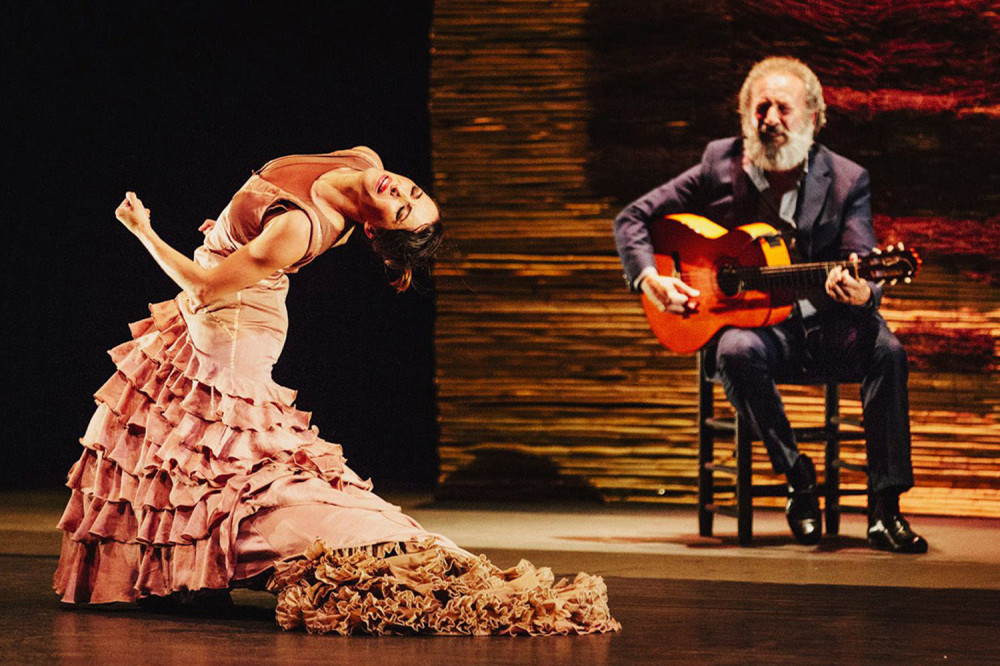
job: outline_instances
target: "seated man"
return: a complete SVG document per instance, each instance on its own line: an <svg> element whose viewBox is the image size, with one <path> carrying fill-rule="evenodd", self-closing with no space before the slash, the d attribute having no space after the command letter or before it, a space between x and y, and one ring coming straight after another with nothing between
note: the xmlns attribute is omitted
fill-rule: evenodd
<svg viewBox="0 0 1000 666"><path fill-rule="evenodd" d="M678 314L697 307L698 292L678 278L657 274L647 223L673 213L695 213L730 229L751 222L765 222L781 232L793 261L832 261L869 253L877 243L872 226L868 172L813 140L826 120L820 81L806 65L792 58L770 57L753 66L738 94L743 136L710 142L700 163L628 205L614 221L616 242L630 289L644 293L659 309ZM790 318L774 326L750 329L727 328L713 340L708 355L732 405L764 441L775 472L786 474L791 492L785 509L792 532L800 543L815 544L821 537L821 516L817 499L815 468L807 456L799 453L775 383L809 375L844 381L861 381L870 493L868 541L871 547L901 553L926 553L927 541L913 532L899 510L899 495L913 486L907 392L907 362L904 350L878 313L882 288L837 267L829 272L824 289L803 295Z"/></svg>

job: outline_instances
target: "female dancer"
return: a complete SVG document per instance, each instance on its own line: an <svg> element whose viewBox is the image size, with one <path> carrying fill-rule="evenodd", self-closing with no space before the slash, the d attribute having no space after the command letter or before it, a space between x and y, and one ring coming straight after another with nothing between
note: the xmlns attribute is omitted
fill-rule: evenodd
<svg viewBox="0 0 1000 666"><path fill-rule="evenodd" d="M618 629L609 613L602 579L581 574L573 581L554 584L551 572L526 563L505 571L433 534L381 498L346 465L340 446L320 439L307 414L292 407L296 393L271 381L271 371L285 340L287 277L328 249L343 243L359 225L376 251L399 276L393 283L399 291L408 288L414 267L428 260L441 241L436 203L409 179L384 170L379 157L366 146L327 154L287 156L268 163L248 180L217 219L204 224L205 240L192 261L165 243L152 229L149 212L131 191L115 213L182 291L174 300L150 306L152 317L131 325L133 340L110 350L118 371L96 392L97 409L82 440L83 454L68 475L72 496L59 525L65 535L53 586L66 603L134 601L246 585L265 579L278 595L277 615L280 626L319 632L515 634L586 633Z"/></svg>

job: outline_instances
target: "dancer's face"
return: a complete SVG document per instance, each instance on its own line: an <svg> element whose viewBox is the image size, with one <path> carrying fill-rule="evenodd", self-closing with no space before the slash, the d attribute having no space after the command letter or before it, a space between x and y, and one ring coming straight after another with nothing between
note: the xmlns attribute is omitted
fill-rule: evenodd
<svg viewBox="0 0 1000 666"><path fill-rule="evenodd" d="M410 179L378 168L370 168L363 173L363 194L361 203L364 221L376 229L401 229L413 231L438 220L439 212L436 204L425 192Z"/></svg>

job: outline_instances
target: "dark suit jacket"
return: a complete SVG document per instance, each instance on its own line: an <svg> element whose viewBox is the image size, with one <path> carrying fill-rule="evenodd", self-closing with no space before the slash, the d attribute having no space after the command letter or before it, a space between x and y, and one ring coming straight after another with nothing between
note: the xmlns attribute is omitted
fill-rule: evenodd
<svg viewBox="0 0 1000 666"><path fill-rule="evenodd" d="M678 213L691 213L701 215L724 227L731 229L754 221L758 192L743 168L742 139L728 138L709 143L700 163L629 204L614 221L616 244L623 263L625 280L633 290L636 278L645 267L655 265L647 224L666 215ZM860 256L868 255L876 244L872 223L869 176L865 169L819 144L815 144L810 152L808 170L800 186L795 216L797 246L805 261L830 261L847 258L854 251ZM881 299L882 288L870 282L873 295L870 305L877 307Z"/></svg>

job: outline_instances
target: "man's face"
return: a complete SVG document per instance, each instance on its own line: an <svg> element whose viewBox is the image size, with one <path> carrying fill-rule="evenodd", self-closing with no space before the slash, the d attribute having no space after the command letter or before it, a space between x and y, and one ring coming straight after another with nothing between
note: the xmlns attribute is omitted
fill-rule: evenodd
<svg viewBox="0 0 1000 666"><path fill-rule="evenodd" d="M801 131L805 123L813 124L815 117L807 110L805 85L800 79L790 74L772 73L759 78L751 87L750 103L748 113L752 114L754 127L763 142L778 146L787 144L789 133Z"/></svg>
<svg viewBox="0 0 1000 666"><path fill-rule="evenodd" d="M797 167L805 160L812 142L816 113L807 109L805 84L797 76L780 72L763 75L751 85L749 103L743 119L743 129L749 156L753 162L765 170L782 171Z"/></svg>

